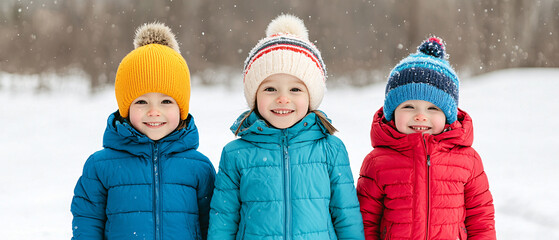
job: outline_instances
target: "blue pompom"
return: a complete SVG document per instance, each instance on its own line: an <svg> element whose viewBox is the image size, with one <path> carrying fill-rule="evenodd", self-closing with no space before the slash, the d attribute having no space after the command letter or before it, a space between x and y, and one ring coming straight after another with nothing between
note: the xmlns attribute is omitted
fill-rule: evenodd
<svg viewBox="0 0 559 240"><path fill-rule="evenodd" d="M422 43L418 48L418 51L427 55L433 56L442 59L446 58L445 57L445 52L444 45L442 39L436 37L432 37Z"/></svg>

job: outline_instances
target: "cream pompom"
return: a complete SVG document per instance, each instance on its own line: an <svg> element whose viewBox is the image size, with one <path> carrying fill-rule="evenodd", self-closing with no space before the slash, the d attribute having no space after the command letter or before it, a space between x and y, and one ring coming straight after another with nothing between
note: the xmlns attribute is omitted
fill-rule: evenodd
<svg viewBox="0 0 559 240"><path fill-rule="evenodd" d="M266 30L266 34L268 37L279 33L295 35L303 39L308 41L308 31L304 24L304 22L299 18L295 16L287 14L283 14L271 21Z"/></svg>
<svg viewBox="0 0 559 240"><path fill-rule="evenodd" d="M179 47L174 34L172 33L171 29L162 23L155 22L153 23L147 23L139 27L136 31L134 41L134 48L136 48L150 44L159 44L167 46L173 49L177 52L180 53Z"/></svg>

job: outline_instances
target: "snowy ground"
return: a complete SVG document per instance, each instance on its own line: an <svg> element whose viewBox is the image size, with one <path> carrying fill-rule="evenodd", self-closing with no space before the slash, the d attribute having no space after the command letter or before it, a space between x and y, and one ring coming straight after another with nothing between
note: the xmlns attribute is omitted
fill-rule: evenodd
<svg viewBox="0 0 559 240"><path fill-rule="evenodd" d="M0 232L1 239L15 240L28 239L58 240L71 238L71 214L69 210L74 187L86 159L92 153L101 148L101 141L107 116L117 108L112 88L91 97L78 81L59 86L50 93L34 94L29 88L30 81L23 78L0 74L0 104L1 108L0 169ZM474 120L475 136L474 146L482 156L489 179L496 209L498 239L559 239L559 193L557 186L559 179L559 136L557 121L559 114L559 69L513 69L492 73L462 81L460 96L460 107L470 113ZM329 89L321 108L326 112L340 131L337 135L345 142L350 155L353 172L356 177L363 158L370 150L369 129L373 114L382 104L384 92L384 83L358 89L354 88ZM200 132L200 150L209 157L217 168L222 147L234 137L227 129L237 116L246 109L240 83L228 90L224 87L207 87L193 86L191 108Z"/></svg>

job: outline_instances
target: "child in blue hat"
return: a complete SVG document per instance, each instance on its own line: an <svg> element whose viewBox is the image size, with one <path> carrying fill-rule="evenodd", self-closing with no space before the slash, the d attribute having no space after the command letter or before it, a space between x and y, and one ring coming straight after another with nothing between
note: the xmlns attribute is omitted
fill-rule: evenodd
<svg viewBox="0 0 559 240"><path fill-rule="evenodd" d="M448 62L443 42L440 38L432 37L419 45L418 52L405 58L391 71L386 88L384 105L375 114L371 130L371 138L373 149L366 157L361 168L357 188L361 211L364 223L366 239L496 239L493 201L488 182L480 156L472 147L473 139L473 129L472 120L468 114L457 107L459 98L459 81L457 75Z"/></svg>

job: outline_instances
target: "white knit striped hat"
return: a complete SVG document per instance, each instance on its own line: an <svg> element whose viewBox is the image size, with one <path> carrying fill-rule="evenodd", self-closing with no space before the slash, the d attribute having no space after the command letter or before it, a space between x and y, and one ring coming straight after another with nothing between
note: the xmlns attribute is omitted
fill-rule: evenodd
<svg viewBox="0 0 559 240"><path fill-rule="evenodd" d="M244 64L244 91L245 97L250 108L254 110L257 90L264 79L272 75L281 73L293 75L301 80L306 86L309 92L310 101L309 104L309 110L316 110L319 106L323 98L326 87L325 83L327 74L325 66L320 53L316 46L308 40L308 32L302 20L292 15L280 15L269 24L266 30L267 37L260 40L250 52Z"/></svg>

